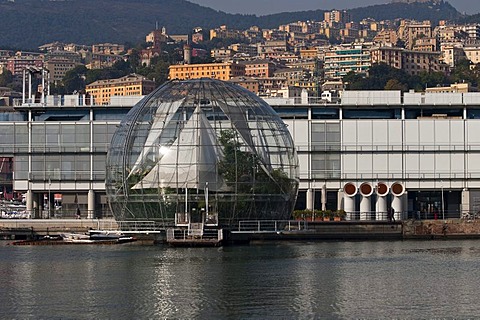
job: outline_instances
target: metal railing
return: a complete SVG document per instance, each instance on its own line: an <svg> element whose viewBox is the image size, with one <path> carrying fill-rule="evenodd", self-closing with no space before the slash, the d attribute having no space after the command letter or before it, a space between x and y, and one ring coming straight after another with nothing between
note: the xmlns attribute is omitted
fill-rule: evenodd
<svg viewBox="0 0 480 320"><path fill-rule="evenodd" d="M204 229L201 235L196 235L194 236L190 234L188 229L184 228L169 228L166 232L166 237L167 241L182 240L186 241L194 238L200 240L215 240L219 241L223 240L223 229Z"/></svg>
<svg viewBox="0 0 480 320"><path fill-rule="evenodd" d="M290 220L247 220L245 221L238 221L238 228L234 231L243 232L274 232L285 231L304 230L308 229L308 221Z"/></svg>

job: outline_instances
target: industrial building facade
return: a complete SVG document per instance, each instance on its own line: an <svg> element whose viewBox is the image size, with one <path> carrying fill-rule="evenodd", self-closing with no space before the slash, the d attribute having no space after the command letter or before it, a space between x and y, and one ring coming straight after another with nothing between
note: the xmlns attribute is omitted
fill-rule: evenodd
<svg viewBox="0 0 480 320"><path fill-rule="evenodd" d="M384 220L389 207L394 207L397 219L445 217L458 217L467 212L480 211L480 93L403 93L396 91L345 91L339 104L318 103L305 97L285 99L279 98L266 99L288 126L298 153L300 168L300 188L296 209L345 209L350 220ZM45 194L51 200L54 193L64 194L63 209L67 210L79 206L89 218L109 215L105 195L105 160L110 140L117 126L128 111L142 97L114 97L108 106L85 105L88 100L81 96L67 96L55 99L48 97L46 105L26 103L0 115L1 123L0 156L13 158L14 168L13 190L26 194L27 209L38 217L45 208Z"/></svg>

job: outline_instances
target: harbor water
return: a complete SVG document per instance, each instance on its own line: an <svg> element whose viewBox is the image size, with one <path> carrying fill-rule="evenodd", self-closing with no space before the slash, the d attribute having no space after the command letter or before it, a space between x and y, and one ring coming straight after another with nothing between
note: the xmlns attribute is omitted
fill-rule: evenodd
<svg viewBox="0 0 480 320"><path fill-rule="evenodd" d="M475 318L479 316L478 299L480 295L480 241L475 240L453 241L334 242L298 242L260 243L251 245L214 248L171 248L167 246L113 245L53 246L10 246L4 241L0 242L0 314L2 319L311 319L461 318Z"/></svg>

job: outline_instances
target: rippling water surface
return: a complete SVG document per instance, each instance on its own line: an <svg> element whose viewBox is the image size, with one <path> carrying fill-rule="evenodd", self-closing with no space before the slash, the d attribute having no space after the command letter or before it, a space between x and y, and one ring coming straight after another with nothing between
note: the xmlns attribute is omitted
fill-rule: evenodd
<svg viewBox="0 0 480 320"><path fill-rule="evenodd" d="M344 242L280 243L218 248L171 248L164 246L7 246L5 242L0 243L0 318L5 319L264 319L312 319L457 318L477 318L480 314L480 241L408 241L404 242Z"/></svg>

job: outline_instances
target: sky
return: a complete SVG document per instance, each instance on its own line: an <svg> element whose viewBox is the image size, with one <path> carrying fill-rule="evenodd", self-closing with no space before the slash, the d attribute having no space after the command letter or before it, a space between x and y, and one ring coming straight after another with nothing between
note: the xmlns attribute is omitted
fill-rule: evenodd
<svg viewBox="0 0 480 320"><path fill-rule="evenodd" d="M263 0L188 0L188 1L229 13L238 13L262 15L283 12L303 11L307 10L326 9L346 9L377 4L382 4L390 2L389 0L358 0L354 1L348 0ZM460 12L464 12L468 14L475 14L480 12L480 0L449 0L447 1Z"/></svg>

